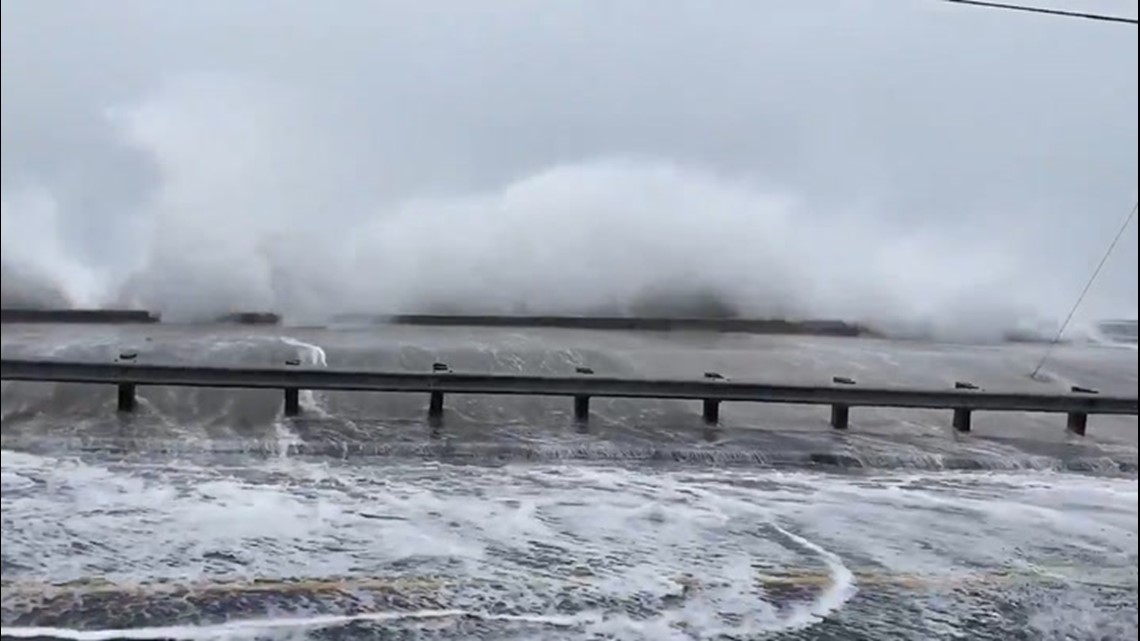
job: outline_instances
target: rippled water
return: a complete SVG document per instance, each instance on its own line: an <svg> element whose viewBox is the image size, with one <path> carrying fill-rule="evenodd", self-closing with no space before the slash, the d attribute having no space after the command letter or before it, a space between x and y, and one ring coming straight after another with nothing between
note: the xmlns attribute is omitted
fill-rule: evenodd
<svg viewBox="0 0 1140 641"><path fill-rule="evenodd" d="M115 416L113 392L98 387L3 384L3 634L5 638L284 639L1134 639L1137 635L1137 502L1135 417L1094 419L1087 440L1066 435L1059 417L978 416L974 435L955 435L939 413L860 410L849 434L833 433L820 409L726 405L722 431L703 434L697 407L677 402L596 401L589 431L573 428L566 399L449 399L445 425L435 433L422 420L426 403L415 395L309 394L300 419L282 419L279 394L144 388L137 416ZM51 328L4 329L3 353L110 359L127 347L156 362L276 362L299 356L317 365L421 369L442 358L458 369L557 373L581 363L610 374L717 370L736 377L853 375L862 382L926 384L964 378L987 385L1028 386L1019 369L1034 356L1020 347L962 348L846 341L682 337L672 339L576 333L415 333L379 337L354 333L85 328L65 334ZM1050 372L1060 386L1073 381L1116 393L1136 392L1136 352L1064 350Z"/></svg>

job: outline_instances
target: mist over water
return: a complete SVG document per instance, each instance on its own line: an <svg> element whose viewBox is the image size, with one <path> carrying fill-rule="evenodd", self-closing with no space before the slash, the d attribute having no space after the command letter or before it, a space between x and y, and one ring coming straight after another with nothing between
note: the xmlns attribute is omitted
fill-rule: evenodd
<svg viewBox="0 0 1140 641"><path fill-rule="evenodd" d="M124 250L97 261L81 236L62 228L53 193L37 186L5 187L3 195L4 301L50 301L53 287L75 306L117 305L150 308L170 319L197 319L239 310L275 310L294 320L310 320L341 312L400 312L731 315L798 318L835 318L869 323L889 331L988 338L1053 317L1071 293L1045 287L1024 258L1002 242L962 236L949 226L900 226L873 210L857 206L845 211L811 211L795 193L782 193L745 176L732 176L667 158L618 154L580 159L519 175L496 189L365 201L346 190L369 177L352 171L352 147L316 134L312 119L331 116L303 110L286 92L202 75L172 83L139 102L107 110L106 117L124 143L150 159L159 180L147 203L113 231Z"/></svg>

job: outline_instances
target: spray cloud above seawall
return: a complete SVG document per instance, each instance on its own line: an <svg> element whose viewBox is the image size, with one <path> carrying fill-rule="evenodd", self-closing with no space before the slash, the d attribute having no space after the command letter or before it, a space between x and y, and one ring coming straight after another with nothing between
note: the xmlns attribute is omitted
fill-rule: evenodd
<svg viewBox="0 0 1140 641"><path fill-rule="evenodd" d="M617 313L708 305L744 315L822 317L986 331L1064 314L1136 192L1135 69L1090 77L1076 65L1039 69L1064 58L1135 66L1135 34L913 9L885 14L840 7L829 13L728 3L718 11L680 9L649 24L636 2L606 13L520 7L508 16L457 8L463 31L411 10L350 5L338 17L286 2L273 16L241 8L220 28L221 9L208 4L177 17L128 3L115 9L156 30L180 28L159 44L98 14L55 25L29 3L5 9L3 240L5 294L54 289L77 305L138 304L174 317L268 308L301 318L341 312L447 311L557 313ZM1093 316L1136 316L1136 235L1132 228L1082 310ZM47 27L75 29L67 51L50 58L28 34ZM995 69L960 49L963 34L1009 68ZM793 28L822 42L806 51L782 33ZM78 62L83 52L98 59L103 74L91 78ZM301 24L289 46L273 38L286 24ZM853 32L842 25L861 24L875 34ZM355 21L384 31L373 38ZM1014 34L1021 50L1003 50ZM207 34L219 45L203 52ZM908 51L927 56L919 66Z"/></svg>

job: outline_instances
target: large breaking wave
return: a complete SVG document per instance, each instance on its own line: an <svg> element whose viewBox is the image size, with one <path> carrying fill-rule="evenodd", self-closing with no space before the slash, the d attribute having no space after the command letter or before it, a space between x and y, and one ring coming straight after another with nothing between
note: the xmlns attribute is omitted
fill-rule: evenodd
<svg viewBox="0 0 1140 641"><path fill-rule="evenodd" d="M56 287L76 305L126 303L156 310L171 318L209 316L241 309L271 309L299 319L343 312L663 313L838 318L906 331L919 326L929 333L992 336L1057 313L1058 292L1047 286L1005 245L960 237L947 226L901 227L862 207L830 212L810 210L796 198L743 176L728 176L663 158L620 156L571 162L521 175L496 189L457 194L428 191L422 198L392 197L363 202L341 194L347 162L323 141L296 134L298 118L274 94L208 78L173 84L138 104L111 112L108 118L124 141L154 165L158 180L146 205L107 222L112 232L96 242L70 228L79 212L64 211L48 189L30 185L4 185L3 214L6 301L15 299L9 277L17 270Z"/></svg>

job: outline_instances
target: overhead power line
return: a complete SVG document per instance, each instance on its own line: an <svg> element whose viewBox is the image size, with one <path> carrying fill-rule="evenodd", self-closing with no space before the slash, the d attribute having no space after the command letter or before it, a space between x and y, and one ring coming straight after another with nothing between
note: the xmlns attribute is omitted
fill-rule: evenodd
<svg viewBox="0 0 1140 641"><path fill-rule="evenodd" d="M1032 379L1037 378L1038 374L1074 316L1078 308L1090 290L1094 282L1099 275L1113 251L1119 242L1140 208L1140 201L1133 207L1104 253L1092 274L1053 339L1047 347L1042 357L1030 375Z"/></svg>
<svg viewBox="0 0 1140 641"><path fill-rule="evenodd" d="M1098 21L1138 25L1138 19L1121 16L1073 11L1035 6L1030 6L980 0L942 0L943 2L980 7L1050 15L1073 18L1080 18Z"/></svg>

